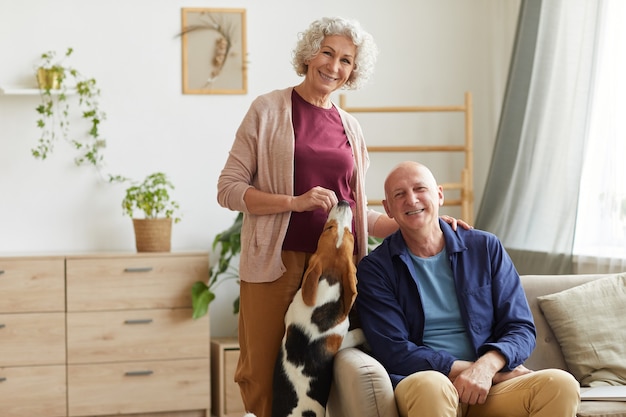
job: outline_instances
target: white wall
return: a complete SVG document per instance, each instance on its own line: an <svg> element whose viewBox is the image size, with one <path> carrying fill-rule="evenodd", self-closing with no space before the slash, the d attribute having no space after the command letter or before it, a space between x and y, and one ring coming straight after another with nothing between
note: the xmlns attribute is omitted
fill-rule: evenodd
<svg viewBox="0 0 626 417"><path fill-rule="evenodd" d="M236 129L251 100L263 92L299 83L289 63L297 32L322 15L338 15L357 19L373 34L381 51L374 80L362 91L349 93L349 105L402 105L461 104L466 89L474 94L475 175L476 203L480 201L494 141L520 1L480 0L403 0L371 1L356 0L307 2L283 0L200 1L146 0L54 0L0 0L0 86L34 84L33 65L42 51L75 48L72 63L84 73L97 79L102 91L102 106L109 117L100 128L109 145L105 152L108 172L139 179L155 171L165 171L176 185L175 196L184 210L183 221L173 227L173 250L209 250L213 237L231 223L235 214L216 204L216 182ZM104 251L135 251L130 218L124 217L120 207L124 186L103 183L90 168L77 168L72 164L73 151L62 143L44 163L29 156L39 134L35 125L38 96L0 96L0 254L38 254ZM247 38L249 69L248 95L181 95L181 41L174 36L181 30L181 7L226 7L247 9ZM238 288L233 284L223 286L211 307L213 336L235 335L236 321L229 308ZM362 117L367 140L389 142L388 134L395 137L395 118L378 124ZM387 168L374 162L368 177L373 179L367 193L376 194L379 190L377 179L385 176ZM437 132L436 128L415 133L414 141L425 142ZM404 138L417 122L410 120L399 130ZM437 174L447 172L446 168L433 166Z"/></svg>

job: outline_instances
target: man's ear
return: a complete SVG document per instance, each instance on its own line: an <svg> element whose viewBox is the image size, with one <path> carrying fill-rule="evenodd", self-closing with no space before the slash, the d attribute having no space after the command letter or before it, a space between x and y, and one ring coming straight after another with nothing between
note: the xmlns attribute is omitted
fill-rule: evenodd
<svg viewBox="0 0 626 417"><path fill-rule="evenodd" d="M389 218L393 218L393 217L390 213L387 202L387 200L382 200L382 203L386 213Z"/></svg>
<svg viewBox="0 0 626 417"><path fill-rule="evenodd" d="M444 204L444 195L443 188L440 184L438 187L439 207L440 206L441 208Z"/></svg>

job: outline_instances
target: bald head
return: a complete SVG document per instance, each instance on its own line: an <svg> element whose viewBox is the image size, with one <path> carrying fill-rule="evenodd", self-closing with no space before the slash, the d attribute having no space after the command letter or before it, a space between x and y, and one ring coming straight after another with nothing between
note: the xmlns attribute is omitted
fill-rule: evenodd
<svg viewBox="0 0 626 417"><path fill-rule="evenodd" d="M385 198L390 199L390 193L394 188L398 186L398 182L417 175L423 182L433 189L437 188L437 183L435 178L431 171L423 164L413 161L404 161L395 166L388 175L384 183Z"/></svg>

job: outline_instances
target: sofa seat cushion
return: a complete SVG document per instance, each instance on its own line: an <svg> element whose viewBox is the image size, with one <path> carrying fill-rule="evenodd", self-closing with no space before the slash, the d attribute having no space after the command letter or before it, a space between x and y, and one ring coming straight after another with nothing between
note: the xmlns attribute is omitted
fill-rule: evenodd
<svg viewBox="0 0 626 417"><path fill-rule="evenodd" d="M579 406L577 417L626 417L626 402L604 401L582 401Z"/></svg>
<svg viewBox="0 0 626 417"><path fill-rule="evenodd" d="M600 279L553 294L538 297L539 305L558 341L569 369L583 386L606 385L626 385L626 326L622 325L626 314L626 273Z"/></svg>

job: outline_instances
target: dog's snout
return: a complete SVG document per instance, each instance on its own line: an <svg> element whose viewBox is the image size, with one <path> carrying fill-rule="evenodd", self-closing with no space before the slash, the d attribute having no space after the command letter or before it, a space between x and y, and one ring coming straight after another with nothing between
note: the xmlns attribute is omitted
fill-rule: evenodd
<svg viewBox="0 0 626 417"><path fill-rule="evenodd" d="M343 230L347 228L350 231L352 231L352 222L353 214L349 202L345 200L341 200L332 208L328 216L328 220L333 220L337 222L337 226L340 231L339 240L341 240L343 235Z"/></svg>
<svg viewBox="0 0 626 417"><path fill-rule="evenodd" d="M329 214L329 218L335 218L339 217L350 216L352 215L351 210L350 203L346 200L340 200L331 210Z"/></svg>

